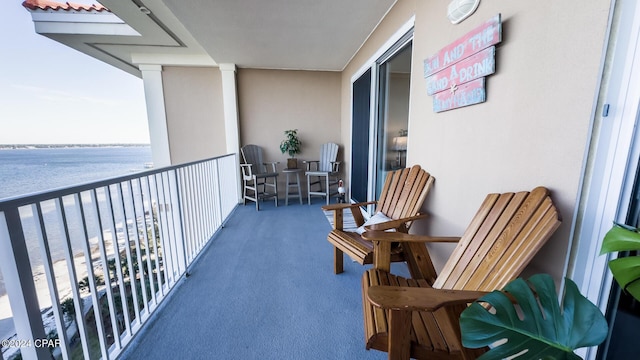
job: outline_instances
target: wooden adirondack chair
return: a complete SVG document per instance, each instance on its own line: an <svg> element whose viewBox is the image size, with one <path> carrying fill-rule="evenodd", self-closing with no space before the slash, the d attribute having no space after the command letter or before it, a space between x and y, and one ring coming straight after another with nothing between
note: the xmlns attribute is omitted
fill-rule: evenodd
<svg viewBox="0 0 640 360"><path fill-rule="evenodd" d="M246 201L249 200L256 202L256 210L259 210L259 201L264 199L275 198L275 206L277 207L278 203L278 199L277 176L278 178L277 166L278 162L265 162L263 159L262 148L256 145L246 145L241 148L241 152L243 160L241 166L243 182L243 202L246 206Z"/></svg>
<svg viewBox="0 0 640 360"><path fill-rule="evenodd" d="M377 203L375 216L381 217L386 221L377 225L379 229L394 229L400 232L407 233L413 221L426 216L418 213L435 179L418 165L411 167L394 171L388 173L378 201L349 204L334 204L323 206L324 210L334 210L334 229L328 234L328 241L334 245L334 274L343 273L344 252L361 265L373 263L373 243L362 238L360 232L348 232L343 230L343 210L350 209L358 227L364 227L365 223L360 207ZM429 271L429 266L417 267L412 261L407 265L415 278L435 277L435 271L432 265ZM403 252L399 247L393 246L390 261L399 262L405 261L409 249ZM385 214L387 219L378 214Z"/></svg>
<svg viewBox="0 0 640 360"><path fill-rule="evenodd" d="M486 349L467 349L462 346L460 338L459 316L467 305L488 292L502 288L510 281L516 278L536 253L560 225L561 220L546 188L539 187L529 192L494 194L488 195L441 272L432 284L426 279L406 279L389 273L389 250L391 242L398 241L420 246L426 250L424 243L441 240L433 237L376 231L366 232L363 236L375 243L376 259L374 267L365 273L362 278L366 347L389 352L389 359L408 359L412 357L419 359L473 359L482 354Z"/></svg>
<svg viewBox="0 0 640 360"><path fill-rule="evenodd" d="M339 147L336 143L326 143L321 146L320 159L311 161L303 161L306 165L306 172L308 196L308 204L311 204L311 196L322 196L326 198L326 204L328 205L330 201L330 197L337 194L338 179L337 176L340 170L340 163L337 158ZM312 189L315 185L318 189ZM330 189L334 186L334 190Z"/></svg>

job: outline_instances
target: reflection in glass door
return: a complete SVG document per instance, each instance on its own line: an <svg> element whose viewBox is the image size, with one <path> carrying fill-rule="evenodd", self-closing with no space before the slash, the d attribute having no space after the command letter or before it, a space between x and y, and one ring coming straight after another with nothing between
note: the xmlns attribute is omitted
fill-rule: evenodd
<svg viewBox="0 0 640 360"><path fill-rule="evenodd" d="M604 360L631 359L636 359L639 357L635 343L638 337L637 332L640 327L640 303L627 293L621 290L617 283L614 280L611 291L609 303L606 316L610 329L609 337L598 349L597 359ZM640 227L640 176L636 172L634 183L633 191L625 223L636 228ZM638 256L637 251L620 253L619 257L628 256ZM640 159L638 168L640 170Z"/></svg>
<svg viewBox="0 0 640 360"><path fill-rule="evenodd" d="M370 68L354 82L352 86L352 137L351 141L352 147L351 176L351 190L350 194L352 202L366 202L368 199L369 177L369 168L370 118L372 72Z"/></svg>
<svg viewBox="0 0 640 360"><path fill-rule="evenodd" d="M376 137L375 200L379 197L387 172L406 167L406 158L408 127L412 42L410 41L378 65L378 107Z"/></svg>

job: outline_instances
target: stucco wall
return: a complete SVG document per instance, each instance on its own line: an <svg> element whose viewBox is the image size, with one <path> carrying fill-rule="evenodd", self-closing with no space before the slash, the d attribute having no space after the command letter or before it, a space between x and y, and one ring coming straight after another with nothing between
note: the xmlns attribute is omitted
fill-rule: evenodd
<svg viewBox="0 0 640 360"><path fill-rule="evenodd" d="M370 36L343 71L341 81L342 100L341 107L341 134L342 142L349 145L351 141L351 113L352 109L351 90L351 78L363 69L362 68L380 48L398 29L415 15L415 0L400 0L396 4L389 12L384 19ZM351 155L351 150L348 145L345 150L345 167L346 178L348 179ZM351 183L347 180L347 184Z"/></svg>
<svg viewBox="0 0 640 360"><path fill-rule="evenodd" d="M460 235L487 193L526 190L541 185L548 187L564 218L563 225L533 261L527 272L548 272L560 279L564 269L569 237L598 80L610 0L585 1L559 1L519 2L504 0L484 1L473 16L458 25L451 25L446 17L447 2L417 1L400 0L345 71L342 80L342 119L343 139L350 139L350 78L387 38L415 13L415 20L409 129L408 164L420 164L436 177L436 183L424 206L433 216L415 227L415 232L443 235ZM496 74L487 78L487 103L437 114L432 111L432 97L427 96L423 76L423 60L498 13L502 13L503 39L496 52ZM450 253L451 247L435 245L432 249L437 267L441 266Z"/></svg>
<svg viewBox="0 0 640 360"><path fill-rule="evenodd" d="M163 72L163 81L169 138L169 142L172 164L178 164L226 154L226 146L222 95L221 74L218 68L176 67L164 67Z"/></svg>
<svg viewBox="0 0 640 360"><path fill-rule="evenodd" d="M340 86L341 74L336 72L239 69L237 74L239 106L241 146L249 144L255 144L263 147L265 161L281 161L280 168L286 167L287 154L282 154L278 146L284 138L284 131L290 129L298 129L298 134L303 145L301 154L297 155L298 160L318 160L321 143L334 142L340 145L339 157L343 157L344 145L340 137L341 118L340 113Z"/></svg>

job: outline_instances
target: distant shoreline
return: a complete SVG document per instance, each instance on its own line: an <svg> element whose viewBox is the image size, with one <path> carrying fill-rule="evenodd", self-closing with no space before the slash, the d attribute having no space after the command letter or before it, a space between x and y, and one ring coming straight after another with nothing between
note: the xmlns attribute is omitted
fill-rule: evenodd
<svg viewBox="0 0 640 360"><path fill-rule="evenodd" d="M127 143L115 143L111 144L0 144L0 149L40 149L63 148L88 148L111 147L149 147L151 144Z"/></svg>

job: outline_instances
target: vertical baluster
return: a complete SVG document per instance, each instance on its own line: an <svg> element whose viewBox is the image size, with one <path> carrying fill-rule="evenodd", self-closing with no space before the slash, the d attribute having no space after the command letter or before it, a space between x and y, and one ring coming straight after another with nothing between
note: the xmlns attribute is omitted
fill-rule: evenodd
<svg viewBox="0 0 640 360"><path fill-rule="evenodd" d="M172 242L172 249L174 268L174 281L177 281L183 272L181 267L182 263L180 251L181 243L181 239L179 239L179 234L177 230L177 224L180 220L177 220L177 202L175 198L174 181L175 177L172 173L176 170L171 170L166 172L166 187L169 200L171 204L171 210L169 220L169 231Z"/></svg>
<svg viewBox="0 0 640 360"><path fill-rule="evenodd" d="M20 216L18 208L13 207L0 212L0 268L3 274L6 288L13 314L13 319L18 338L23 341L32 341L45 338L44 329L31 268ZM44 359L49 355L47 349L42 347L38 348L32 346L21 348L23 357Z"/></svg>
<svg viewBox="0 0 640 360"><path fill-rule="evenodd" d="M166 290L164 285L163 288L163 295L165 295L169 288L172 281L170 277L170 270L171 266L170 255L170 250L168 244L168 240L166 220L167 204L164 195L164 181L162 181L162 173L160 173L155 175L155 188L159 205L158 216L159 237L162 251L162 261Z"/></svg>
<svg viewBox="0 0 640 360"><path fill-rule="evenodd" d="M167 261L165 263L166 268L169 275L167 284L170 290L176 282L175 271L175 253L173 247L174 238L172 238L171 223L172 210L173 205L171 201L166 178L168 173L164 171L161 175L161 182L162 196L165 207L163 221L164 225L163 236L164 244L166 244L166 257Z"/></svg>
<svg viewBox="0 0 640 360"><path fill-rule="evenodd" d="M136 235L134 241L136 249L136 255L138 263L138 270L140 275L140 279L141 289L144 307L148 310L148 298L147 291L146 278L144 274L144 264L142 263L143 259L141 252L140 235L139 233L141 216L137 210L136 203L136 197L134 195L134 184L130 179L128 182L130 190L130 202L132 205L133 216L135 223L135 231ZM142 324L142 319L141 317L139 323Z"/></svg>
<svg viewBox="0 0 640 360"><path fill-rule="evenodd" d="M218 158L215 163L216 163L214 176L216 180L216 184L217 196L218 201L216 209L218 219L220 224L219 226L222 227L224 226L223 222L225 217L224 212L224 202L222 197L224 192L222 192L223 186L224 176L222 175L224 172L221 173L220 166L220 161Z"/></svg>
<svg viewBox="0 0 640 360"><path fill-rule="evenodd" d="M102 264L102 268L104 276L106 294L109 311L111 325L113 334L115 349L119 351L122 347L119 330L117 324L117 316L115 306L115 298L111 284L111 280L108 265L108 260L106 248L106 242L104 236L103 218L100 209L100 200L97 193L97 189L93 188L91 191L92 201L94 205L98 229L98 244L100 260ZM117 243L116 235L114 232L112 242ZM99 295L96 291L96 297L97 295L99 300ZM98 311L101 315L101 307ZM104 196L107 196L106 191ZM121 294L122 299L123 294Z"/></svg>
<svg viewBox="0 0 640 360"><path fill-rule="evenodd" d="M195 240L194 256L200 252L202 248L202 241L203 231L201 217L202 213L201 206L202 195L199 191L199 173L198 169L197 164L190 166L192 183L191 190L194 196L193 209L194 214L193 221L193 225L195 229L195 235L194 242Z"/></svg>
<svg viewBox="0 0 640 360"><path fill-rule="evenodd" d="M208 162L209 171L208 172L209 184L208 188L210 193L211 202L210 200L210 213L209 217L211 221L214 226L213 231L214 232L218 231L221 227L221 223L218 217L218 212L217 208L219 199L218 198L218 194L216 191L217 182L216 179L216 172L217 160L212 160Z"/></svg>
<svg viewBox="0 0 640 360"><path fill-rule="evenodd" d="M95 208L97 219L97 224L99 229L98 236L98 240L99 254L104 276L105 288L109 310L110 320L113 334L115 350L118 351L122 349L121 337L118 325L115 301L115 295L111 283L111 275L109 270L106 243L104 236L105 229L103 224L103 220L109 222L109 211L103 216L100 206L100 199L95 188L92 191L93 200L95 201ZM109 199L108 185L103 190L103 194L107 203L107 209L111 209L111 205ZM115 247L117 243L117 234L112 231L112 242ZM126 292L121 292L121 302L126 303ZM116 247L116 257L119 255ZM126 309L126 305L123 303L123 309Z"/></svg>
<svg viewBox="0 0 640 360"><path fill-rule="evenodd" d="M222 228L223 224L222 222L223 218L221 211L221 204L223 203L221 197L220 199L221 194L217 190L221 187L221 183L218 177L218 171L220 162L219 158L215 160L213 160L211 165L212 169L211 176L212 182L216 185L212 187L212 191L215 201L213 209L215 213L217 223L219 228Z"/></svg>
<svg viewBox="0 0 640 360"><path fill-rule="evenodd" d="M82 200L82 194L79 194L79 211L81 215L82 226L84 233L83 249L86 262L89 286L90 288L94 314L96 322L96 329L98 333L100 349L101 350L102 358L108 359L108 353L106 345L106 337L104 331L104 325L100 310L99 295L95 281L95 277L89 241L89 232L87 220L85 212L85 207ZM94 207L97 207L94 190L90 190L90 195L91 201Z"/></svg>
<svg viewBox="0 0 640 360"><path fill-rule="evenodd" d="M235 175L234 173L230 173L230 169L229 165L231 165L229 161L226 162L218 160L219 166L218 171L218 175L220 187L219 188L220 193L219 194L221 201L220 208L221 214L221 218L224 219L226 218L230 211L228 204L230 200L234 200L227 196L225 197L226 192L231 189L231 186L235 186L235 184L230 184L229 182L234 180L233 175Z"/></svg>
<svg viewBox="0 0 640 360"><path fill-rule="evenodd" d="M55 202L57 222L63 224L64 234L64 254L68 269L75 312L75 320L81 340L84 358L89 358L90 354L87 326L83 310L83 300L81 296L78 284L78 278L71 241L71 236L69 228L69 224L63 200L62 198L56 198ZM80 200L78 194L74 194L72 197L77 210L77 204Z"/></svg>
<svg viewBox="0 0 640 360"><path fill-rule="evenodd" d="M190 226L193 232L193 235L191 240L193 252L193 257L195 258L199 252L200 246L199 239L200 237L198 225L197 214L197 197L195 189L196 187L195 170L192 166L189 169L189 176L190 186L192 197L191 206L191 210L193 214L192 219Z"/></svg>
<svg viewBox="0 0 640 360"><path fill-rule="evenodd" d="M200 185L204 194L204 210L202 216L204 222L206 226L205 229L205 240L206 244L210 240L216 229L215 219L211 217L212 213L212 199L211 194L212 186L210 173L211 169L209 161L208 162L203 163L203 170L202 174L203 178L202 184Z"/></svg>
<svg viewBox="0 0 640 360"><path fill-rule="evenodd" d="M45 273L47 278L47 282L52 303L52 307L55 317L55 321L58 332L58 337L60 340L60 347L63 359L69 359L69 340L67 337L62 310L61 310L59 294L51 254L47 232L40 202L30 205L35 218L37 214L37 220L35 228L36 232L36 237L38 241L41 252Z"/></svg>
<svg viewBox="0 0 640 360"><path fill-rule="evenodd" d="M188 186L188 172L189 166L178 169L176 173L177 179L179 186L178 190L180 197L182 224L182 228L185 247L185 254L187 261L187 268L193 261L191 240L193 235L190 228L193 214L190 207L191 198L192 194Z"/></svg>
<svg viewBox="0 0 640 360"><path fill-rule="evenodd" d="M155 213L153 216L152 233L152 243L155 255L156 273L158 284L158 295L164 297L165 291L162 280L163 276L166 283L166 277L160 267L164 267L164 249L160 248L162 240L160 217L161 209L160 199L158 197L157 173L148 177L148 182L150 197L152 201L155 199L156 208ZM160 261L161 254L158 252L162 250L162 266ZM153 180L153 186L150 184Z"/></svg>
<svg viewBox="0 0 640 360"><path fill-rule="evenodd" d="M222 219L221 204L223 203L221 198L221 194L219 190L221 185L220 179L218 175L219 171L220 163L220 159L215 159L211 161L210 168L211 168L210 177L212 185L211 187L212 197L212 214L214 221L216 225L216 230L222 228Z"/></svg>
<svg viewBox="0 0 640 360"><path fill-rule="evenodd" d="M210 221L207 215L208 213L209 200L208 197L209 196L206 185L207 183L207 163L199 163L199 172L200 174L198 187L201 195L201 211L199 215L199 219L203 225L203 236L202 234L203 245L207 244L210 237L210 233L211 225Z"/></svg>
<svg viewBox="0 0 640 360"><path fill-rule="evenodd" d="M227 217L238 203L238 200L240 196L240 190L237 185L239 182L239 178L238 171L233 171L229 177L230 185L228 186L234 186L235 192L235 198L229 203L229 207L225 217ZM231 158L227 158L227 164L231 166L232 169L236 167L237 160L238 154L236 153Z"/></svg>
<svg viewBox="0 0 640 360"><path fill-rule="evenodd" d="M208 225L207 237L207 241L211 239L216 230L217 230L218 226L213 215L214 198L212 194L214 183L213 185L212 178L212 168L211 161L207 161L205 164L205 181L203 185L202 185L205 190L207 195L206 198L207 201L206 206L206 212L203 216L205 220Z"/></svg>
<svg viewBox="0 0 640 360"><path fill-rule="evenodd" d="M133 302L134 314L137 322L140 323L140 313L138 301L138 296L136 286L136 281L134 271L134 266L131 251L131 243L128 228L128 220L126 212L126 208L122 186L122 182L117 184L115 183L117 194L120 200L118 203L121 212L124 229L125 245L125 252L127 264L129 271L129 279Z"/></svg>
<svg viewBox="0 0 640 360"><path fill-rule="evenodd" d="M153 200L151 196L150 185L150 181L149 177L145 177L146 181L146 186L143 187L141 179L138 179L142 194L147 196L147 205L145 208L145 202L142 200L142 206L144 218L144 231L143 235L145 242L146 261L149 275L152 299L154 307L158 305L158 300L156 297L156 288L153 276L153 261L156 265L156 270L158 265L157 258L157 249L155 245L155 230L153 210ZM160 280L156 272L158 288L160 286ZM146 215L147 211L149 215L148 220ZM152 252L154 259L151 258Z"/></svg>
<svg viewBox="0 0 640 360"><path fill-rule="evenodd" d="M207 230L207 244L217 230L218 226L215 215L215 197L213 193L215 189L215 184L212 180L212 175L213 169L211 161L207 161L205 165L205 180L202 186L203 186L205 190L207 195L206 197L207 201L206 206L206 214L203 215L208 226Z"/></svg>
<svg viewBox="0 0 640 360"><path fill-rule="evenodd" d="M208 196L209 196L206 185L207 181L207 163L199 163L199 182L198 184L199 192L201 195L201 211L199 214L199 218L202 225L203 232L202 237L203 245L207 244L210 237L210 229L211 224L209 219L207 215L209 202Z"/></svg>
<svg viewBox="0 0 640 360"><path fill-rule="evenodd" d="M180 184L178 176L178 172L177 168L174 172L174 179L175 189L176 204L178 208L177 215L179 230L177 230L178 234L180 238L181 250L181 257L184 261L183 268L183 273L189 277L187 255L187 251L184 228L185 224L183 211L182 206L182 201L180 188Z"/></svg>
<svg viewBox="0 0 640 360"><path fill-rule="evenodd" d="M193 228L193 233L194 235L192 240L193 246L193 256L195 257L200 252L201 246L201 231L199 221L198 204L199 198L197 191L197 174L195 166L191 166L189 169L190 177L190 187L192 195L191 210L193 214L191 227Z"/></svg>
<svg viewBox="0 0 640 360"><path fill-rule="evenodd" d="M131 334L131 320L129 314L128 304L126 300L126 293L125 278L122 269L122 264L120 256L120 245L117 238L117 230L116 225L117 221L113 206L112 197L110 186L105 186L105 205L110 213L106 217L110 230L113 235L113 245L115 254L114 258L117 281L121 299L120 299L122 308L125 330L128 334Z"/></svg>
<svg viewBox="0 0 640 360"><path fill-rule="evenodd" d="M180 199L176 197L176 190L178 185L175 181L175 174L176 170L167 171L167 182L169 195L169 199L171 199L171 223L169 227L171 231L171 237L173 238L174 256L174 264L175 266L174 271L175 281L186 272L186 262L184 262L184 249L182 249L182 239L179 238L181 233L176 227L181 226L180 219ZM174 176L170 176L172 172Z"/></svg>

